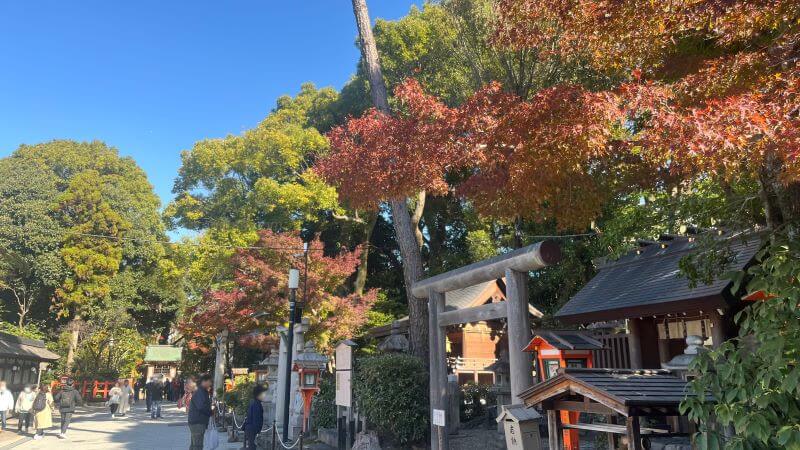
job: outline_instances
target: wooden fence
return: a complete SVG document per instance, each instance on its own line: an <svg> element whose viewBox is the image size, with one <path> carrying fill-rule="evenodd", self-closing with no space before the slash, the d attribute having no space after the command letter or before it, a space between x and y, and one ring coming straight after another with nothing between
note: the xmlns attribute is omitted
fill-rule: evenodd
<svg viewBox="0 0 800 450"><path fill-rule="evenodd" d="M605 348L602 350L597 350L593 351L594 367L601 368L609 368L626 369L631 368L630 356L628 344L628 334L608 334L592 336L603 343Z"/></svg>

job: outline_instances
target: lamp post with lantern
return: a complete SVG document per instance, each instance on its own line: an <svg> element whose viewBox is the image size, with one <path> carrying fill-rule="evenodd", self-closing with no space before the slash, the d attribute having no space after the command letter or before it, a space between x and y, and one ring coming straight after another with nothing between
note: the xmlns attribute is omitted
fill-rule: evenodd
<svg viewBox="0 0 800 450"><path fill-rule="evenodd" d="M294 326L297 320L297 316L302 314L301 309L297 307L296 296L296 292L299 286L300 271L295 268L290 268L289 273L288 286L290 295L289 300L289 322L287 330L287 343L285 378L286 379L285 386L283 408L283 426L282 435L285 442L289 442L289 410L291 389L292 357L294 341Z"/></svg>

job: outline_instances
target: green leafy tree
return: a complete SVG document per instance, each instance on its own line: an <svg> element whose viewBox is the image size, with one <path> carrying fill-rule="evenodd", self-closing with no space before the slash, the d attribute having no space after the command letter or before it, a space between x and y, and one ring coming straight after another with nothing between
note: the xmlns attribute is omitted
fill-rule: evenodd
<svg viewBox="0 0 800 450"><path fill-rule="evenodd" d="M0 265L1 288L7 304L16 306L16 312L9 309L7 313L15 312L15 321L20 328L24 328L29 320L42 320L46 318L51 299L65 272L65 268L59 252L63 231L63 227L52 213L53 200L58 196L55 175L36 162L15 158L0 159L0 252L3 256Z"/></svg>
<svg viewBox="0 0 800 450"><path fill-rule="evenodd" d="M130 225L115 211L104 197L104 188L102 179L96 170L86 170L73 177L67 189L59 198L58 207L67 229L61 253L69 272L62 285L57 291L62 313L67 314L71 310L76 315L80 315L101 304L111 294L111 280L118 272L122 258L121 238Z"/></svg>
<svg viewBox="0 0 800 450"><path fill-rule="evenodd" d="M246 230L267 228L277 231L299 230L305 221L316 221L321 210L340 211L335 190L308 169L316 156L327 152L327 141L311 123L312 119L325 123L324 106L335 100L336 92L330 89L316 89L312 84L305 84L295 98L281 97L276 107L257 127L237 136L199 141L192 149L182 154L182 165L173 190L177 198L167 209L167 214L177 225L196 230L203 230L214 227L228 227Z"/></svg>

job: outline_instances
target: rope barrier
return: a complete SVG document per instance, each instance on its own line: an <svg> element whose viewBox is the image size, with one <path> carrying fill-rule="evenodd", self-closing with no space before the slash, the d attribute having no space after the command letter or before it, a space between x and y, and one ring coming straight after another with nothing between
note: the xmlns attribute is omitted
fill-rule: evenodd
<svg viewBox="0 0 800 450"><path fill-rule="evenodd" d="M281 438L280 433L276 432L275 434L277 437L277 441L284 449L288 450L292 449L296 447L302 442L303 438L302 432L296 441L292 444L290 446L286 446L283 441L282 436Z"/></svg>

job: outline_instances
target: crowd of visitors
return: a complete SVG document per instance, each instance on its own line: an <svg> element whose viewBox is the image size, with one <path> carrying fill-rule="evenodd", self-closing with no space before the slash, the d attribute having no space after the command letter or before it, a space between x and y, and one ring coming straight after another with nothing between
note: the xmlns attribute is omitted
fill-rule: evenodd
<svg viewBox="0 0 800 450"><path fill-rule="evenodd" d="M154 421L162 418L162 402L177 402L177 408L186 410L190 434L190 450L203 450L204 440L215 412L215 404L213 400L212 379L211 375L203 375L198 378L177 378L173 380L157 375L147 380L141 378L132 384L129 380L117 381L108 392L106 403L112 418L123 417L141 400L145 400L146 410ZM16 397L7 387L6 382L0 381L0 424L4 433L7 428L7 420L12 414L17 417L17 433L29 434L33 427L33 439L43 439L48 429L53 428L55 412L60 416L60 428L58 438L65 439L77 407L83 404L83 399L71 378L56 386L55 393L51 392L51 384L25 385ZM245 433L245 449L255 449L255 440L264 425L262 402L266 400L266 390L258 384L253 390L246 418L242 426Z"/></svg>
<svg viewBox="0 0 800 450"><path fill-rule="evenodd" d="M58 438L65 439L71 419L77 405L82 404L82 399L78 391L73 388L73 381L70 379L62 386L55 396L51 393L51 386L45 382L39 385L26 385L19 393L16 400L4 381L0 381L0 420L3 432L7 431L7 421L13 411L17 418L17 432L28 434L32 426L35 431L33 439L42 439L49 428L53 427L53 413L57 407L59 411L61 420Z"/></svg>

